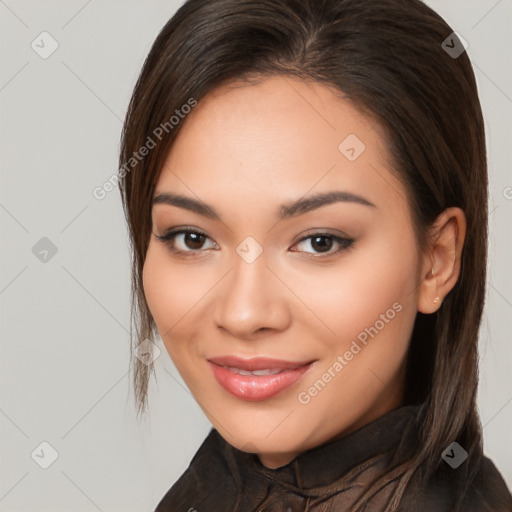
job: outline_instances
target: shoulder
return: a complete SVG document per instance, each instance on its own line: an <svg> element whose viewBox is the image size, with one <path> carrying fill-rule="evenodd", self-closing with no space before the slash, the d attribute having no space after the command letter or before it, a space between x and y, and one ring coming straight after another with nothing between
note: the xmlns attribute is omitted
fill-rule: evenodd
<svg viewBox="0 0 512 512"><path fill-rule="evenodd" d="M468 492L467 498L465 500L463 509L473 512L487 511L498 512L512 512L512 497L508 488L502 476L492 461L488 458L484 457L481 464L480 470L477 475ZM472 506L473 502L476 506Z"/></svg>
<svg viewBox="0 0 512 512"><path fill-rule="evenodd" d="M414 510L418 512L453 512L457 510L464 512L512 512L512 497L502 476L492 461L484 456L477 474L463 494L456 485L457 476L454 469L446 466L441 469L425 488L404 493L401 510L406 511ZM459 508L455 508L456 502L460 503Z"/></svg>
<svg viewBox="0 0 512 512"><path fill-rule="evenodd" d="M211 430L192 459L187 469L168 491L157 506L154 512L164 512L180 510L186 511L191 510L210 510L213 502L220 507L216 510L230 510L233 504L226 501L234 494L227 491L231 488L236 488L236 477L229 462L224 453L225 446L220 435L215 429Z"/></svg>

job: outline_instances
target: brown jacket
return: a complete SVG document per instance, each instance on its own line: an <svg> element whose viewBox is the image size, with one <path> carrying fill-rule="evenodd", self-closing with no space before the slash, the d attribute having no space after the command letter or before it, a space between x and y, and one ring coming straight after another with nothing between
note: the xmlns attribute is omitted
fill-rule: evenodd
<svg viewBox="0 0 512 512"><path fill-rule="evenodd" d="M287 465L274 469L265 468L255 455L240 451L228 444L213 428L192 460L189 467L162 499L154 512L349 512L353 503L382 471L399 444L412 448L416 442L418 406L405 406L394 410L345 437L302 453ZM365 505L364 512L385 512L396 495L402 495L400 510L404 512L452 512L457 494L454 478L457 471L444 462L435 477L425 488L402 486L399 479L392 479ZM478 473L465 495L461 512L512 512L512 497L500 473L488 458L484 458Z"/></svg>

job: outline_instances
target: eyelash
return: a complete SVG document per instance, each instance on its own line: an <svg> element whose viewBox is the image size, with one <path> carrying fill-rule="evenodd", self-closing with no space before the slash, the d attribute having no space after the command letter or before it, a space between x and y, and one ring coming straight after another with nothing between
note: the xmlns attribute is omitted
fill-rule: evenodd
<svg viewBox="0 0 512 512"><path fill-rule="evenodd" d="M172 243L177 236L183 234L193 234L201 236L211 240L205 233L196 229L186 228L181 228L172 230L167 231L165 235L155 235L157 239L166 244L171 252L179 257L190 258L198 257L205 250L203 249L184 251L175 248ZM354 239L343 238L328 232L314 232L302 238L295 243L294 246L302 242L319 237L332 239L335 242L342 246L334 252L316 253L316 256L311 253L307 253L309 258L316 259L326 258L347 250L353 247ZM291 251L294 252L302 252L300 251Z"/></svg>

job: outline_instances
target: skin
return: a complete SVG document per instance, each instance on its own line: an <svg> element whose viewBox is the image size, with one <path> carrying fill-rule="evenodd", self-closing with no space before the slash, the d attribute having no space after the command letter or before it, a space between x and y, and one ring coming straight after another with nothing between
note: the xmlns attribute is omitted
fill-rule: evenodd
<svg viewBox="0 0 512 512"><path fill-rule="evenodd" d="M390 171L388 152L378 125L325 85L272 76L259 85L225 86L209 93L187 117L157 180L155 196L166 191L201 200L217 211L222 220L213 220L178 206L156 203L152 210L153 227L143 273L145 295L163 343L183 379L215 428L235 448L256 453L263 464L272 469L286 464L303 451L344 436L403 404L405 359L417 311L434 313L457 281L466 226L463 212L457 208L446 209L433 224L428 252L419 254L405 188ZM295 361L316 360L312 367L300 380L277 396L258 402L244 401L229 394L216 382L206 358L230 354L245 358L262 356ZM360 333L374 324L396 302L402 309L305 405L298 400L348 349ZM348 191L368 199L375 207L340 201L281 221L278 215L280 205L309 195L336 190ZM350 134L355 134L367 147L355 161L349 161L337 147ZM264 251L253 263L247 263L235 250L248 235L254 238ZM171 228L187 226L205 233L208 238L196 240L182 235L166 243L158 239ZM324 232L355 240L345 249L331 238L320 240L327 245L327 254L311 239L299 242L304 236ZM195 254L187 258L173 252L172 247Z"/></svg>

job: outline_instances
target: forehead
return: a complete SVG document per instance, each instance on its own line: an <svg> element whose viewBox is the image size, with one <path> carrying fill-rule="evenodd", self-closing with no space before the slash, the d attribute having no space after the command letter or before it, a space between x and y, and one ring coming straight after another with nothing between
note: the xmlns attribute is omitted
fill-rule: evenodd
<svg viewBox="0 0 512 512"><path fill-rule="evenodd" d="M272 203L295 199L308 193L339 189L363 195L380 207L397 206L396 201L405 202L405 189L391 172L389 153L379 125L371 118L363 114L336 90L317 82L306 82L283 77L270 77L258 84L233 83L210 92L186 117L168 155L158 180L156 190L197 195L204 200L211 197L232 198L239 196L241 205L248 198Z"/></svg>

